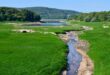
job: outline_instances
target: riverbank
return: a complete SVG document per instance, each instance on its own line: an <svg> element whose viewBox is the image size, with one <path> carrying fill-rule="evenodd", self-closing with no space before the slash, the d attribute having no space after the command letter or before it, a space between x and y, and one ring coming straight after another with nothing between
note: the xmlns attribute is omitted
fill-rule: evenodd
<svg viewBox="0 0 110 75"><path fill-rule="evenodd" d="M80 35L80 38L86 40L90 43L89 52L87 53L92 60L94 61L95 67L94 71L94 75L110 75L110 69L109 71L110 67L110 62L109 64L110 56L110 38L109 40L110 35L110 22L82 22L70 21L71 25L78 24L76 25L84 26L88 26L93 28L93 30L84 31L84 33ZM105 28L105 26L109 27L109 28Z"/></svg>
<svg viewBox="0 0 110 75"><path fill-rule="evenodd" d="M78 39L78 37L79 32L72 31L70 32L65 33L67 34L59 34L59 36L66 44L69 40L69 38L68 33L74 34L73 35L77 38L75 39L79 41L78 42L76 45L76 49L78 53L82 56L82 60L79 67L78 71L78 75L93 75L94 67L94 66L93 62L87 54L88 46L89 44L83 40L83 41ZM65 71L64 70L63 75L67 75L67 71Z"/></svg>
<svg viewBox="0 0 110 75"><path fill-rule="evenodd" d="M66 62L65 53L67 49L66 45L60 40L59 39L54 33L56 30L59 31L64 31L62 30L67 28L65 27L37 27L23 26L21 25L22 23L11 24L2 22L1 24L0 22L0 75L35 75L59 75L59 73L62 68L65 64ZM27 30L22 30L22 29L26 29Z"/></svg>

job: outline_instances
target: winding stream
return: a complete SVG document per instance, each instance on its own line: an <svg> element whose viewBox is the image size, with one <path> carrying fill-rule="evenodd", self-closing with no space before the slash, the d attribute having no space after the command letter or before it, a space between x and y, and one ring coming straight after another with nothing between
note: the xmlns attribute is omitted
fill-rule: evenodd
<svg viewBox="0 0 110 75"><path fill-rule="evenodd" d="M75 37L72 33L68 33L69 41L67 44L69 49L69 52L67 57L68 63L67 61L68 65L67 70L67 75L77 75L78 69L80 65L81 59L82 61L82 56L78 53L75 47L75 45L77 42L76 38Z"/></svg>

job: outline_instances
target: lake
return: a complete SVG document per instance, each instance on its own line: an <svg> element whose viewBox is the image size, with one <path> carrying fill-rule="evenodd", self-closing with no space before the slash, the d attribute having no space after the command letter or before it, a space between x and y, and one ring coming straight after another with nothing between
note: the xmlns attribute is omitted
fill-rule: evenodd
<svg viewBox="0 0 110 75"><path fill-rule="evenodd" d="M66 26L68 24L65 22L47 22L43 23L37 22L31 22L23 24L25 26Z"/></svg>
<svg viewBox="0 0 110 75"><path fill-rule="evenodd" d="M62 26L67 25L65 22L51 22L49 23L41 23L41 26L61 26L64 25Z"/></svg>

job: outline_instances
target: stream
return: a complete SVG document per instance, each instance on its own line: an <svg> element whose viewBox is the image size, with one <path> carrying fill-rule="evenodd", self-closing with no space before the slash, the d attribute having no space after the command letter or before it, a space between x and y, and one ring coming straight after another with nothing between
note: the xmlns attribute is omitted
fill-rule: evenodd
<svg viewBox="0 0 110 75"><path fill-rule="evenodd" d="M78 73L78 69L80 65L81 60L82 62L82 57L77 51L75 47L75 46L77 42L76 38L75 37L72 33L68 33L69 40L67 44L68 46L69 52L67 58L67 65L68 63L67 70L67 75L77 75Z"/></svg>

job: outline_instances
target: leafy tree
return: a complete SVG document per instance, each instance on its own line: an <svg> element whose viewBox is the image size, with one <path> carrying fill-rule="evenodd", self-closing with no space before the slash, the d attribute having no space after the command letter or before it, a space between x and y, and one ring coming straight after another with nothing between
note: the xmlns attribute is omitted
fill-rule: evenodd
<svg viewBox="0 0 110 75"><path fill-rule="evenodd" d="M23 10L14 8L4 7L0 7L0 21L40 21L41 19L40 15L37 15L33 12L28 10L22 9Z"/></svg>
<svg viewBox="0 0 110 75"><path fill-rule="evenodd" d="M73 18L73 19L82 21L91 22L97 22L106 21L110 21L110 11L107 12L105 11L101 12L97 12L87 13L83 13L74 17Z"/></svg>

